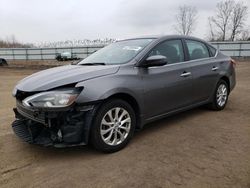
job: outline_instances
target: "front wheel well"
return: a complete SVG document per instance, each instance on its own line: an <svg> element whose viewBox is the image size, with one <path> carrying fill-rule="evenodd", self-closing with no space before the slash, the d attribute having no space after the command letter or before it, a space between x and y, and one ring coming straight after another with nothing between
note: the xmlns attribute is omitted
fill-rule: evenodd
<svg viewBox="0 0 250 188"><path fill-rule="evenodd" d="M106 100L116 99L120 99L125 101L129 104L131 105L131 106L134 110L136 117L136 128L138 128L139 130L141 121L140 118L140 108L138 103L134 97L128 94L124 93L118 93L113 95L112 95L107 98Z"/></svg>
<svg viewBox="0 0 250 188"><path fill-rule="evenodd" d="M224 76L219 79L222 80L226 82L228 86L229 92L230 90L230 82L228 78L229 77Z"/></svg>

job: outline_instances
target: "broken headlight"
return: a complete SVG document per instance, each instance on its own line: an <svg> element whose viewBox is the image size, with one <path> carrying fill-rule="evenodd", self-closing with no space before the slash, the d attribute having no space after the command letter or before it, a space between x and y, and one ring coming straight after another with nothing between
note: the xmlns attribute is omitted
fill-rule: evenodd
<svg viewBox="0 0 250 188"><path fill-rule="evenodd" d="M24 99L22 103L25 106L31 107L30 106L41 108L60 108L69 106L74 103L80 92L79 90L72 89L69 89L65 90L59 90L44 92L38 93Z"/></svg>

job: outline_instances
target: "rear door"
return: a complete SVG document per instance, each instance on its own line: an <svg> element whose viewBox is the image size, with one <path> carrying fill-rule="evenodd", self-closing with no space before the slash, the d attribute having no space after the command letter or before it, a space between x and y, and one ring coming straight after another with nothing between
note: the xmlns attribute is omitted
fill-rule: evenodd
<svg viewBox="0 0 250 188"><path fill-rule="evenodd" d="M192 79L191 70L188 65L184 62L184 57L183 44L181 40L178 39L174 40L168 40L159 44L150 52L148 56L159 55L167 56L168 64L164 66L144 68L140 69L143 80L144 88L144 99L146 112L145 116L149 118L155 116L163 114L188 105L191 103L190 98L192 94Z"/></svg>
<svg viewBox="0 0 250 188"><path fill-rule="evenodd" d="M190 66L192 70L193 82L193 89L192 100L194 103L201 102L207 100L213 91L214 86L215 87L220 67L218 62L217 62L216 58L212 57L216 54L209 51L208 46L204 43L200 41L192 40L187 40L186 38L186 47L188 56L190 61L188 63Z"/></svg>

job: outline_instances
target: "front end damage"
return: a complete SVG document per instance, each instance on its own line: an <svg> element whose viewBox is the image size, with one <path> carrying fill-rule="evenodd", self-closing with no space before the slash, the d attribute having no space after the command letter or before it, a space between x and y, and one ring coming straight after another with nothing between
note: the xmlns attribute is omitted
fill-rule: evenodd
<svg viewBox="0 0 250 188"><path fill-rule="evenodd" d="M50 110L38 109L24 106L21 101L17 96L16 104L16 108L14 108L16 119L12 124L12 127L16 135L25 141L32 144L36 144L45 146L64 147L76 145L86 145L88 141L90 127L93 115L97 105L87 105L82 106L80 105L74 104L69 107L55 110Z"/></svg>

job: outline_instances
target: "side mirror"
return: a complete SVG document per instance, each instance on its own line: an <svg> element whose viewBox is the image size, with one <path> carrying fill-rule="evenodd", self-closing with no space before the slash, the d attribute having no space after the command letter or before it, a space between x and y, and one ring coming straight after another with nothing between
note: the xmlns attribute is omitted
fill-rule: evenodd
<svg viewBox="0 0 250 188"><path fill-rule="evenodd" d="M151 67L158 66L162 66L167 64L167 58L165 56L159 55L153 55L155 56L151 56L147 58L145 62L144 62L142 66L145 67Z"/></svg>

